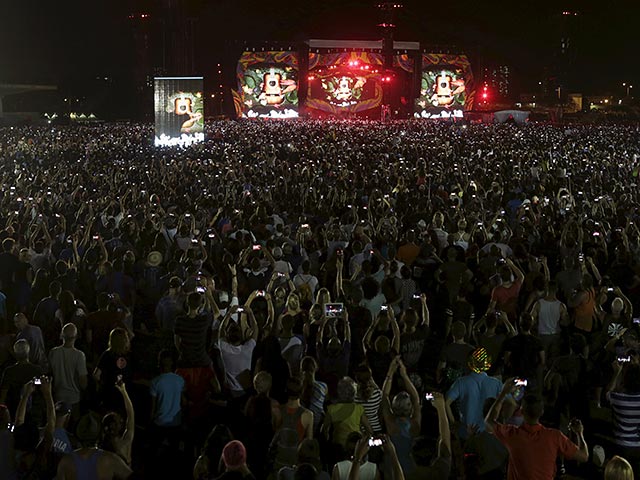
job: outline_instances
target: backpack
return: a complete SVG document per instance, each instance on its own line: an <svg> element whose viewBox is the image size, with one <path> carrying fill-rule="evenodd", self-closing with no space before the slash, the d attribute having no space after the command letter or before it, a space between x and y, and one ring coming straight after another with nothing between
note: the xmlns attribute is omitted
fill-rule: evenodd
<svg viewBox="0 0 640 480"><path fill-rule="evenodd" d="M305 409L300 406L293 415L288 413L286 406L281 406L282 426L274 436L271 444L272 456L274 459L274 471L277 472L283 467L288 466L295 466L297 463L297 451L301 440L297 430L297 426Z"/></svg>

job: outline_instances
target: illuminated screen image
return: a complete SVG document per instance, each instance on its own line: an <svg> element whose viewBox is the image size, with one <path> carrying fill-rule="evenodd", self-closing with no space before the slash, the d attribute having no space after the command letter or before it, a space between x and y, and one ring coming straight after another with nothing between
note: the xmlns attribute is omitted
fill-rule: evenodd
<svg viewBox="0 0 640 480"><path fill-rule="evenodd" d="M464 111L470 109L472 104L473 93L470 88L472 77L469 62L465 56L459 56L439 54L423 55L423 67L421 75L421 83L419 95L416 100L414 116L418 118L462 118Z"/></svg>
<svg viewBox="0 0 640 480"><path fill-rule="evenodd" d="M155 126L155 138L154 145L159 146L187 146L204 140L203 77L156 77L154 94Z"/></svg>
<svg viewBox="0 0 640 480"><path fill-rule="evenodd" d="M238 91L234 93L234 102L238 116L253 118L293 118L298 117L298 63L296 54L289 52L244 52L238 64L237 76L238 80Z"/></svg>
<svg viewBox="0 0 640 480"><path fill-rule="evenodd" d="M310 54L308 107L331 113L354 113L363 112L380 106L383 97L382 80L382 59L380 55L361 52L353 52L340 54Z"/></svg>

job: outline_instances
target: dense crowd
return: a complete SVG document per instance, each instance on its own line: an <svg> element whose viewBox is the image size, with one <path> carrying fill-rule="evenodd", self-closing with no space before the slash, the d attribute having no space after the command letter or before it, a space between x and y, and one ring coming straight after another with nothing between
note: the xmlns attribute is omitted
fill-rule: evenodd
<svg viewBox="0 0 640 480"><path fill-rule="evenodd" d="M640 163L640 130L635 126L468 125L451 123L338 121L223 121L209 124L206 142L186 148L153 148L151 125L0 128L0 479L190 478L204 479L517 479L588 478L631 479L640 462L640 324L640 217L637 180Z"/></svg>

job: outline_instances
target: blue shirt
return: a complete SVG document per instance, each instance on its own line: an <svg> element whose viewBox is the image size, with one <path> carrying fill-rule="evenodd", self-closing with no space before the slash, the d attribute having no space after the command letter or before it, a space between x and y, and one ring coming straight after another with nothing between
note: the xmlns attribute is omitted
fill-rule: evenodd
<svg viewBox="0 0 640 480"><path fill-rule="evenodd" d="M151 396L156 399L156 410L154 423L159 426L179 426L181 422L181 395L185 387L184 379L180 376L174 373L165 373L154 378L151 383L150 392Z"/></svg>
<svg viewBox="0 0 640 480"><path fill-rule="evenodd" d="M447 393L446 399L452 401L459 400L459 404L461 417L461 425L459 435L466 439L468 435L467 430L467 425L476 425L481 432L485 430L483 410L484 402L490 398L497 398L501 391L502 387L502 383L497 379L493 377L489 377L486 373L479 373L471 372L455 381Z"/></svg>

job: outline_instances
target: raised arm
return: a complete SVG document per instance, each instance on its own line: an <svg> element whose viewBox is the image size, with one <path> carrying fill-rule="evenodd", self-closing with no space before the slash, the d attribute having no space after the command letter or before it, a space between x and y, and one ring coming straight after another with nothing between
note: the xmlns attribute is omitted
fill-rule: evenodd
<svg viewBox="0 0 640 480"><path fill-rule="evenodd" d="M493 433L496 426L499 425L498 418L503 404L506 397L514 392L516 387L514 378L513 377L506 380L502 389L498 397L494 402L485 418L485 427L488 432Z"/></svg>
<svg viewBox="0 0 640 480"><path fill-rule="evenodd" d="M123 441L127 443L127 449L130 449L133 441L135 429L135 414L133 405L126 389L125 383L122 381L116 382L116 387L120 392L123 398L127 418L126 421L126 425L124 433L122 437Z"/></svg>
<svg viewBox="0 0 640 480"><path fill-rule="evenodd" d="M506 258L506 263L511 269L515 276L517 280L521 283L523 282L525 277L523 272L518 268L512 260L508 258L507 260Z"/></svg>
<svg viewBox="0 0 640 480"><path fill-rule="evenodd" d="M422 293L420 298L422 311L422 325L429 326L430 326L430 314L428 306L426 300L426 294Z"/></svg>

